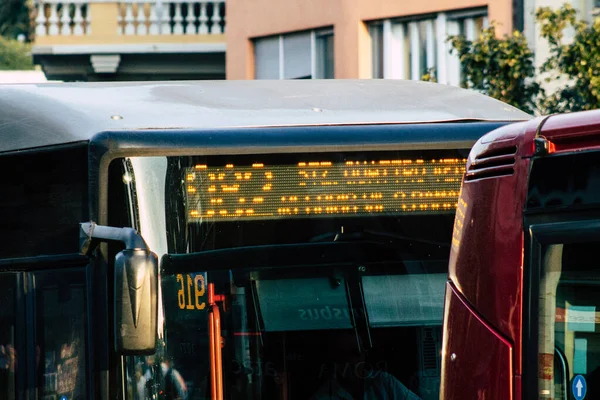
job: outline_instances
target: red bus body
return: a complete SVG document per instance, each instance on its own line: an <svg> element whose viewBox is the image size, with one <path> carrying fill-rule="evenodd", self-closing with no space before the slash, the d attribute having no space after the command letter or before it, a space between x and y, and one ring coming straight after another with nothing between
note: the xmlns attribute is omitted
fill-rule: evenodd
<svg viewBox="0 0 600 400"><path fill-rule="evenodd" d="M440 399L486 399L527 399L523 394L524 337L523 330L524 297L523 293L526 245L524 219L532 160L541 157L600 149L600 111L584 112L538 118L500 128L482 137L472 148L463 180L455 222L444 311L442 369Z"/></svg>

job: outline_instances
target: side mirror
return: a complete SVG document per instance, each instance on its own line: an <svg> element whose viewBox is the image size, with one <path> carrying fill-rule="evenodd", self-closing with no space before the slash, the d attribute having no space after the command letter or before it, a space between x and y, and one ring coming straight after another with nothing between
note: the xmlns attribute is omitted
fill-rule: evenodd
<svg viewBox="0 0 600 400"><path fill-rule="evenodd" d="M91 223L81 223L80 246L82 254L89 254L94 248L98 241L120 241L125 243L126 249L117 254L114 261L114 305L115 349L118 354L127 355L147 355L154 354L156 350L157 320L158 309L157 304L158 270L158 258L155 253L151 252L139 233L132 228L117 228L101 226Z"/></svg>
<svg viewBox="0 0 600 400"><path fill-rule="evenodd" d="M114 277L115 293L114 305L115 321L115 346L118 354L154 354L156 346L157 322L157 282L158 260L157 255L147 250L132 250L126 249L117 254L115 258L115 273Z"/></svg>

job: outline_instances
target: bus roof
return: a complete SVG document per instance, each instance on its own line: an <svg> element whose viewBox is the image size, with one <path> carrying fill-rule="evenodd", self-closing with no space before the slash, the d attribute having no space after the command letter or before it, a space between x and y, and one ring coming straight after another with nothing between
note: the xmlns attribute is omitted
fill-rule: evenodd
<svg viewBox="0 0 600 400"><path fill-rule="evenodd" d="M406 80L318 80L238 81L225 81L115 82L105 83L53 83L6 85L0 86L0 152L86 141L99 132L117 130L172 129L204 129L246 127L376 124L403 124L472 121L508 122L528 120L531 116L511 106L476 92L446 85Z"/></svg>

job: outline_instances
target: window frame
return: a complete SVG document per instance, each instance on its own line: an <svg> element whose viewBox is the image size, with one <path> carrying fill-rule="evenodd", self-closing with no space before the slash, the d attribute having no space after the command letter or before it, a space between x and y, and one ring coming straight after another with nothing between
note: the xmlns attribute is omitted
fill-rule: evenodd
<svg viewBox="0 0 600 400"><path fill-rule="evenodd" d="M259 37L252 38L251 41L254 47L253 53L254 59L254 66L255 70L253 79L258 79L256 73L257 58L256 51L256 43L261 40L268 39L277 39L278 43L278 75L277 79L281 80L286 79L335 79L335 64L333 69L334 73L334 76L328 78L323 76L319 76L321 71L318 65L323 61L318 59L319 55L317 40L320 37L331 35L335 38L334 27L323 27L314 29L290 32L282 34ZM311 70L310 75L293 78L285 78L285 72L284 68L285 64L284 39L289 36L305 34L309 35L310 41L310 60ZM335 58L335 44L334 46L334 60Z"/></svg>
<svg viewBox="0 0 600 400"><path fill-rule="evenodd" d="M312 75L313 79L335 79L335 36L333 28L325 28L311 31L311 55ZM322 58L323 54L320 54L320 48L318 41L328 37L328 36L332 36L332 50L333 58L331 67L332 71L332 76L329 77L325 76L327 71L326 60ZM319 67L319 65L323 65L323 67Z"/></svg>
<svg viewBox="0 0 600 400"><path fill-rule="evenodd" d="M547 214L540 224L534 223L524 227L525 238L524 255L525 264L523 269L522 336L522 375L523 389L522 399L538 399L538 372L539 364L538 357L539 335L539 297L540 289L539 284L541 279L543 256L543 250L548 246L559 244L569 244L596 241L600 241L600 218L591 216L587 219L569 218L548 218Z"/></svg>
<svg viewBox="0 0 600 400"><path fill-rule="evenodd" d="M400 79L421 80L422 72L434 67L437 72L437 78L440 83L459 86L461 79L460 63L457 55L450 53L451 45L446 42L446 35L461 35L461 29L468 20L472 22L465 33L469 40L473 40L476 33L476 19L483 18L483 28L489 26L488 16L489 12L487 7L477 7L460 10L452 10L445 12L418 14L378 20L365 21L371 38L371 65L382 64L383 73L381 79ZM372 32L382 26L382 39L381 54L376 54ZM418 32L416 37L412 37L424 22L428 26L425 38L421 38ZM414 57L411 49L415 46L421 50L420 42L425 39L425 50L422 55L420 50ZM371 78L379 78L379 74L372 67ZM422 65L422 58L426 59L426 66ZM431 35L432 40L426 39Z"/></svg>

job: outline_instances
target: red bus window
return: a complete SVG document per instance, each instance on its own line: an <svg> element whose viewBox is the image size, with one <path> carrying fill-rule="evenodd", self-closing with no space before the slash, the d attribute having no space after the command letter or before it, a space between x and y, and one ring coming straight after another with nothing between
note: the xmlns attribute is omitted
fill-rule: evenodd
<svg viewBox="0 0 600 400"><path fill-rule="evenodd" d="M600 325L600 280L597 276L597 250L599 243L579 243L575 244L557 244L545 247L540 284L538 362L539 397L567 398L564 393L570 393L574 378L580 375L587 381L587 398L597 398L600 392Z"/></svg>

